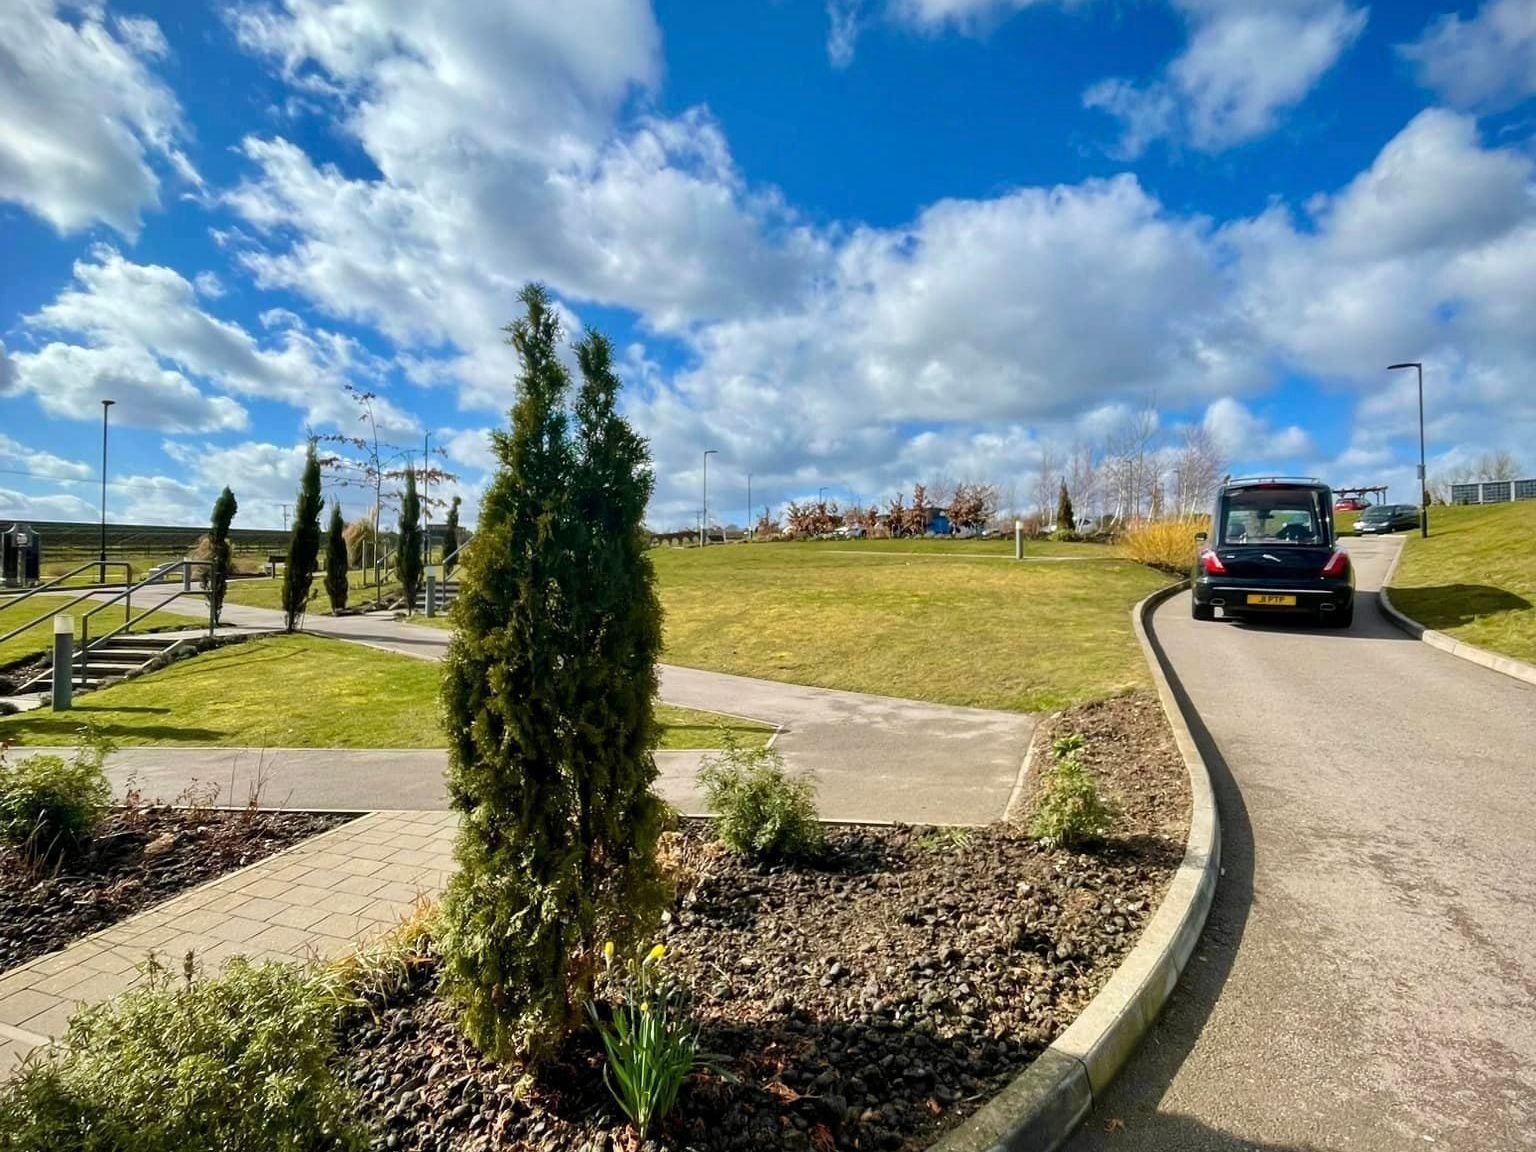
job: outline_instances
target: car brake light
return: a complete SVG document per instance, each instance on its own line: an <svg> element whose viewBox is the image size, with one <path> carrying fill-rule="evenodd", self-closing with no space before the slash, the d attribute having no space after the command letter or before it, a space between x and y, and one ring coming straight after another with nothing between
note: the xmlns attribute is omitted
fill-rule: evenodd
<svg viewBox="0 0 1536 1152"><path fill-rule="evenodd" d="M1220 558L1213 550L1205 549L1200 553L1200 561L1205 572L1213 575L1226 574L1227 570Z"/></svg>
<svg viewBox="0 0 1536 1152"><path fill-rule="evenodd" d="M1322 569L1323 576L1331 578L1341 577L1347 573L1349 566L1349 556L1343 549L1334 552Z"/></svg>

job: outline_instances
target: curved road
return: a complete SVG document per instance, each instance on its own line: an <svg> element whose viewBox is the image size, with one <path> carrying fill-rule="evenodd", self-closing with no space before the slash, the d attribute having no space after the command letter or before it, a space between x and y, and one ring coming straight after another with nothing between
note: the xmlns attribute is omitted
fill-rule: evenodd
<svg viewBox="0 0 1536 1152"><path fill-rule="evenodd" d="M1194 731L1210 764L1222 820L1223 871L1203 938L1161 1020L1067 1147L1086 1150L1344 1150L1465 1149L1471 1152L1536 1147L1536 689L1411 640L1383 618L1373 596L1399 544L1396 540L1351 541L1360 585L1354 627L1346 632L1191 621L1187 596L1174 597L1155 613L1152 626L1176 674L1174 685L1199 715Z"/></svg>

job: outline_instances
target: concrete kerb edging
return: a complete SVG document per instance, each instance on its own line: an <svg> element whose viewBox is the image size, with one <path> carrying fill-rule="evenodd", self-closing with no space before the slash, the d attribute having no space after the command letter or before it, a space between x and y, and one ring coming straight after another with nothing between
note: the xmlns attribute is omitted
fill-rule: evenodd
<svg viewBox="0 0 1536 1152"><path fill-rule="evenodd" d="M930 1152L1051 1152L1061 1146L1091 1109L1095 1096L1102 1094L1155 1022L1195 947L1213 899L1219 871L1220 828L1208 769L1167 679L1161 648L1146 626L1153 608L1188 585L1183 581L1152 594L1132 608L1133 627L1149 665L1156 689L1189 775L1192 806L1186 852L1162 902L1130 954L1073 1023L1029 1067L965 1123L931 1147Z"/></svg>
<svg viewBox="0 0 1536 1152"><path fill-rule="evenodd" d="M1389 621L1413 637L1456 657L1536 686L1536 666L1458 640L1445 633L1428 628L1400 611L1391 601L1388 588L1394 576L1405 549L1400 546L1377 593L1379 605Z"/></svg>

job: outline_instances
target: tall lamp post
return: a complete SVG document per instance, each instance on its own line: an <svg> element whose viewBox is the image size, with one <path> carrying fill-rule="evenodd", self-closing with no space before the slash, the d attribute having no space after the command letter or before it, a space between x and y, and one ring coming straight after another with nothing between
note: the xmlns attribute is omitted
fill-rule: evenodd
<svg viewBox="0 0 1536 1152"><path fill-rule="evenodd" d="M1428 538L1428 500L1425 447L1422 362L1403 362L1387 366L1388 370L1415 369L1417 374L1420 460L1418 467L1418 475L1420 486L1420 505L1421 537Z"/></svg>
<svg viewBox="0 0 1536 1152"><path fill-rule="evenodd" d="M750 543L754 537L754 527L752 519L752 511L751 488L752 474L748 471L747 478L747 508L746 531L747 539Z"/></svg>
<svg viewBox="0 0 1536 1152"><path fill-rule="evenodd" d="M106 502L107 480L108 415L110 407L115 404L115 400L105 399L101 401L103 412L101 484L99 554L99 583L106 584Z"/></svg>
<svg viewBox="0 0 1536 1152"><path fill-rule="evenodd" d="M707 540L707 479L708 459L711 455L718 454L718 450L706 450L703 454L703 472L702 501L700 531L700 546L705 547Z"/></svg>
<svg viewBox="0 0 1536 1152"><path fill-rule="evenodd" d="M825 486L821 486L818 490L818 504L824 503L825 497L825 492L829 489Z"/></svg>

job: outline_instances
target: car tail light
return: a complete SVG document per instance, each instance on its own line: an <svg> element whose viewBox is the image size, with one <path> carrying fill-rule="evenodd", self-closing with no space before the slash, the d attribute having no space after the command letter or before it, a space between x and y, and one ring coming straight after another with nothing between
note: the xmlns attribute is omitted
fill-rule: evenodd
<svg viewBox="0 0 1536 1152"><path fill-rule="evenodd" d="M1206 548L1200 555L1200 563L1207 574L1216 575L1227 574L1227 569L1215 551Z"/></svg>
<svg viewBox="0 0 1536 1152"><path fill-rule="evenodd" d="M1322 575L1331 578L1343 577L1349 570L1349 556L1344 550L1337 550L1332 555L1322 569Z"/></svg>

